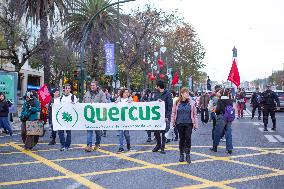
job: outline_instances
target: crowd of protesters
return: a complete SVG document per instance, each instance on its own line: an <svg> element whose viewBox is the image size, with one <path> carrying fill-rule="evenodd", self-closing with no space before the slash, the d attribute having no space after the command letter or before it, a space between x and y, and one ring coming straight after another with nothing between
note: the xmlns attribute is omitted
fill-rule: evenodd
<svg viewBox="0 0 284 189"><path fill-rule="evenodd" d="M166 138L166 133L172 129L175 136L173 140L178 141L179 139L180 162L186 161L190 164L191 139L192 131L198 129L198 112L200 115L202 124L205 125L212 120L212 146L211 151L217 152L218 147L221 140L226 141L226 150L228 154L232 154L233 150L232 129L232 123L235 118L235 108L237 113L237 119L244 118L244 111L246 104L246 98L245 91L240 88L234 97L231 89L222 88L221 86L216 86L213 92L204 90L200 93L194 93L186 88L182 88L179 93L167 90L164 81L157 81L155 90L146 89L142 92L134 92L130 93L129 89L123 88L119 89L116 93L110 93L108 89L101 89L96 81L92 81L88 89L83 98L83 103L131 103L140 102L163 101L165 104L165 116L166 126L165 130L157 131L147 130L147 142L152 142L152 133L154 133L156 144L152 151L165 154L166 143L171 142L171 140ZM64 86L62 95L60 95L60 91L57 87L51 91L52 99L47 107L49 112L48 121L51 129L51 133L49 145L56 145L56 136L58 133L60 144L60 151L68 151L72 142L71 130L60 130L57 132L53 130L52 117L52 107L60 103L79 103L75 95L71 93L71 86L68 84ZM34 146L38 143L39 135L27 135L26 126L26 122L42 119L41 115L42 110L36 91L29 91L24 97L24 102L20 116L22 124L21 129L21 136L26 150L32 150ZM265 106L263 119L265 123L265 130L267 130L268 114L270 113L273 123L273 129L276 130L276 122L275 113L273 114L272 109L280 103L277 94L276 96L267 85L267 89L264 93L260 93L258 88L252 96L251 103L253 108L252 115L253 120L257 108L258 110L258 119L261 119L261 107ZM4 94L0 92L0 124L12 137L13 133L8 117L9 113L9 109L13 104L6 99ZM100 149L101 141L101 136L106 137L106 131L95 130L95 146L93 146L93 129L86 131L86 143L85 152L91 152ZM124 140L125 138L127 151L131 150L130 130L118 131L118 153L125 153Z"/></svg>

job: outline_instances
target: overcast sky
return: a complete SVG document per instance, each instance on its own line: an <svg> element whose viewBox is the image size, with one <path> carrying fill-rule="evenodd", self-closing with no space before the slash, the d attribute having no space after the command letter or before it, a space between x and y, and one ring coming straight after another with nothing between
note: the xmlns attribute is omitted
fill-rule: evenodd
<svg viewBox="0 0 284 189"><path fill-rule="evenodd" d="M204 62L208 64L204 70L211 78L211 80L226 81L232 62L232 50L235 45L238 50L238 63L241 81L247 80L249 81L258 78L262 78L271 74L273 70L282 70L284 61L284 0L136 0L136 2L126 3L123 7L124 10L129 10L140 5L142 6L148 3L154 6L159 7L167 11L177 9L181 14L195 29L201 41L207 52Z"/></svg>

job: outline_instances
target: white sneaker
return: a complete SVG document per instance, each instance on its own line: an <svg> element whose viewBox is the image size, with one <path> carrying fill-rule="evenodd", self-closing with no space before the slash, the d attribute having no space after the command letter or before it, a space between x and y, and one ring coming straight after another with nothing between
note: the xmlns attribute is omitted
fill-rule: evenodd
<svg viewBox="0 0 284 189"><path fill-rule="evenodd" d="M222 142L226 142L226 139L225 138L221 138L220 141Z"/></svg>

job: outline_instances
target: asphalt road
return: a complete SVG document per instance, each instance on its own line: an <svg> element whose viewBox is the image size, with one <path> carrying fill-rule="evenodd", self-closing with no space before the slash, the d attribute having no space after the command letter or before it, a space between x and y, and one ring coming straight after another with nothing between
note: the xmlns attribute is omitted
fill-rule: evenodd
<svg viewBox="0 0 284 189"><path fill-rule="evenodd" d="M192 161L190 165L179 162L178 142L172 142L167 145L166 154L152 153L151 151L154 146L154 141L146 143L146 131L131 131L131 140L133 151L117 155L118 145L117 131L107 131L107 137L102 138L102 149L98 151L89 153L84 152L86 137L86 132L80 131L72 132L72 148L68 151L63 152L59 151L59 144L48 147L49 133L40 139L40 143L30 152L24 150L19 134L12 137L0 135L0 189L47 189L52 188L56 189L111 188L119 189L126 188L134 189L171 188L247 188L280 189L284 187L284 112L277 113L277 132L262 132L262 123L257 120L250 120L250 112L248 111L243 119L234 121L233 126L233 140L234 150L231 156L225 153L225 142L221 143L217 153L210 152L208 148L212 145L211 136L212 122L202 126L192 134Z"/></svg>

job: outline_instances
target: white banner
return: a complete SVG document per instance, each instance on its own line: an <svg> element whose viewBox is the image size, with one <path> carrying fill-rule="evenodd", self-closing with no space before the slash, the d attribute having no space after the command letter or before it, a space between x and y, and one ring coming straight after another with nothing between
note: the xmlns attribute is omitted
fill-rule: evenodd
<svg viewBox="0 0 284 189"><path fill-rule="evenodd" d="M165 130L166 125L165 120L165 106L164 102L153 101L155 102L145 102L123 103L79 103L75 104L67 103L62 103L53 105L52 110L52 121L54 130Z"/></svg>

